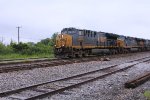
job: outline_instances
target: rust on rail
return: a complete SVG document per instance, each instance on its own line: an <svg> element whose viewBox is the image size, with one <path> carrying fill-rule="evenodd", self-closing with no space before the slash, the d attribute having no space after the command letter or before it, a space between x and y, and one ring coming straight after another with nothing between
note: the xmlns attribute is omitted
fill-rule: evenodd
<svg viewBox="0 0 150 100"><path fill-rule="evenodd" d="M147 73L137 78L132 80L125 83L125 88L135 88L140 85L149 80L150 78L150 72L148 73Z"/></svg>

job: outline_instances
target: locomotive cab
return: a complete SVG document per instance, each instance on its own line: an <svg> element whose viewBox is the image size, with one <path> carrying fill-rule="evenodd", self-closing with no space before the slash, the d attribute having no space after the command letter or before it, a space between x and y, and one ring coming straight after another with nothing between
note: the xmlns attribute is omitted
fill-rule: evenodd
<svg viewBox="0 0 150 100"><path fill-rule="evenodd" d="M67 34L61 33L62 34L58 34L56 38L55 48L69 47L71 46L71 36Z"/></svg>
<svg viewBox="0 0 150 100"><path fill-rule="evenodd" d="M72 35L71 34L72 32L65 29L63 29L60 34L59 33L56 37L55 46L54 52L56 57L68 57L69 52L72 46Z"/></svg>

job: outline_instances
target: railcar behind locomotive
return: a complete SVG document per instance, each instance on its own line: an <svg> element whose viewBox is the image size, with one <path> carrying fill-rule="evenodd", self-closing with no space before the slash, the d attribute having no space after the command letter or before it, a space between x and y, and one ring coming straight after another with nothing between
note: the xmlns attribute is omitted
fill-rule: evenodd
<svg viewBox="0 0 150 100"><path fill-rule="evenodd" d="M119 35L111 33L103 32L99 32L88 30L84 30L73 28L64 28L61 32L61 33L57 35L56 40L54 52L57 58L58 57L82 57L87 56L92 54L92 50L97 49L105 49L109 50L109 54L126 53L130 52L134 49L135 49L139 51L149 50L150 48L150 40L148 40L137 38L129 37L121 35Z"/></svg>

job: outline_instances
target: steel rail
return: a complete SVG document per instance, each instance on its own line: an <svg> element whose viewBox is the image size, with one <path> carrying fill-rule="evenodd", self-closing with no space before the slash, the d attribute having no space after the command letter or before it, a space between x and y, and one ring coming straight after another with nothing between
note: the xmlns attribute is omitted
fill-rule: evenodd
<svg viewBox="0 0 150 100"><path fill-rule="evenodd" d="M145 62L150 61L150 59L147 60L143 61L142 61L135 64L133 64L124 68L113 71L110 72L103 75L101 75L91 79L78 83L68 86L67 86L63 88L62 88L49 92L39 95L25 99L26 100L33 100L43 98L49 95L55 94L63 91L77 87L87 83L92 82L96 80L101 79L116 73L119 72L126 70L134 66L143 62Z"/></svg>
<svg viewBox="0 0 150 100"><path fill-rule="evenodd" d="M18 89L14 90L12 90L0 93L0 97L4 97L15 93L21 92L25 90L37 87L43 85L48 84L54 82L68 80L74 78L80 77L86 75L98 72L99 71L104 71L115 67L119 65L122 65L120 64L116 64L118 65L113 65L106 68L101 69L85 73L84 73L77 75L65 78L52 81L39 84L31 86ZM109 75L113 74L117 72L122 71L131 67L140 63L145 62L150 60L149 58L148 60L137 62L139 63L133 64L125 68L121 69L111 72L108 73L103 75L89 80L84 82L79 83L75 85L70 86L68 87L69 88L80 85L80 84L84 84L85 83L99 78L108 76ZM137 61L148 58L146 57L147 58L142 58L134 60L127 62L125 63L129 63L135 61ZM62 89L57 90L58 93L58 91L62 91L62 90L66 89L68 88L67 87L63 88L65 89ZM35 97L33 98L32 96L32 99L39 98L39 96ZM56 92L55 90L55 92L53 91L54 94ZM47 93L50 94L53 92L49 92L51 93ZM41 96L44 95L43 93ZM30 98L26 99L28 100Z"/></svg>
<svg viewBox="0 0 150 100"><path fill-rule="evenodd" d="M30 70L36 68L53 67L52 66L64 65L68 64L77 63L91 61L96 61L101 60L100 57L91 56L91 57L84 58L80 58L66 59L52 59L48 61L49 60L38 61L40 62L36 61L31 63L28 62L24 64L17 65L5 66L0 66L0 73L4 73L9 72L21 70ZM149 55L148 57L144 57L146 58L150 57Z"/></svg>
<svg viewBox="0 0 150 100"><path fill-rule="evenodd" d="M132 80L125 83L125 88L135 88L140 85L149 80L150 80L150 71L149 73L145 73L147 74L141 76L137 78Z"/></svg>

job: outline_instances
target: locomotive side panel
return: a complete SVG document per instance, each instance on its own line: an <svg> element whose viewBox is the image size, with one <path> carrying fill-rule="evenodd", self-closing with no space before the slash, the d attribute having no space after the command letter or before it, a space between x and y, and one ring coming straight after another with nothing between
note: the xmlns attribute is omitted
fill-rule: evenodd
<svg viewBox="0 0 150 100"><path fill-rule="evenodd" d="M125 41L127 49L128 48L134 48L138 47L138 45L136 39L131 37L126 37Z"/></svg>
<svg viewBox="0 0 150 100"><path fill-rule="evenodd" d="M136 50L141 51L150 50L150 40L147 40L138 38L128 37L122 35L112 34L114 33L101 32L97 32L89 30L83 30L72 28L64 28L61 32L56 38L55 53L57 55L62 55L70 57L90 55L92 51L93 50L95 49L100 50L104 49L108 51L109 51L110 54L125 53L127 53L133 50L134 49L138 49Z"/></svg>
<svg viewBox="0 0 150 100"><path fill-rule="evenodd" d="M84 40L83 43L83 48L86 48L84 49L89 48L96 48L97 39L96 36L97 38L97 33L93 31L87 30L83 30L84 35L83 33Z"/></svg>

